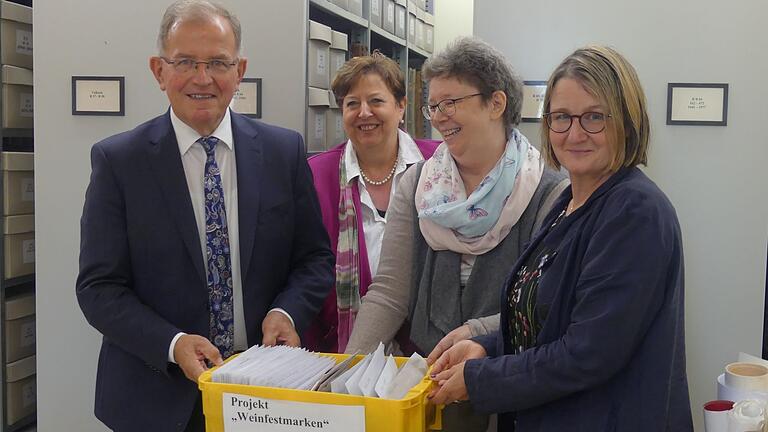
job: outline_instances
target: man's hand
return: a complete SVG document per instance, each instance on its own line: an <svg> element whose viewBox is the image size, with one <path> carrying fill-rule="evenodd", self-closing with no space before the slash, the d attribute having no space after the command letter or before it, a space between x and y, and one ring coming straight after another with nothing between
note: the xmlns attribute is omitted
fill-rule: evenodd
<svg viewBox="0 0 768 432"><path fill-rule="evenodd" d="M195 383L203 372L207 370L206 360L217 366L222 364L223 361L218 349L207 339L198 335L191 335L187 334L180 337L177 341L174 347L174 358L176 362L183 371L186 377Z"/></svg>
<svg viewBox="0 0 768 432"><path fill-rule="evenodd" d="M300 347L300 339L289 318L281 312L275 311L271 311L266 316L262 324L262 331L263 335L262 344L266 346L281 345L286 345L296 347Z"/></svg>
<svg viewBox="0 0 768 432"><path fill-rule="evenodd" d="M427 359L428 365L432 365L444 352L460 341L468 339L471 337L471 333L469 325L465 324L453 330L441 339L429 355Z"/></svg>

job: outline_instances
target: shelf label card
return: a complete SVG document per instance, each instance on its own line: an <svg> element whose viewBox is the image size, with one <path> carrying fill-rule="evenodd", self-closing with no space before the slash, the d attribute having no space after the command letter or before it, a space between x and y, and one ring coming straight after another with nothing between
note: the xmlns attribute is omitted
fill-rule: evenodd
<svg viewBox="0 0 768 432"><path fill-rule="evenodd" d="M263 432L283 432L287 431L304 432L316 431L329 432L365 432L365 406L352 406L310 403L267 399L263 398L237 394L223 393L222 398L223 410L224 432L250 432L256 430Z"/></svg>
<svg viewBox="0 0 768 432"><path fill-rule="evenodd" d="M33 55L32 31L22 30L16 30L16 53L24 55Z"/></svg>
<svg viewBox="0 0 768 432"><path fill-rule="evenodd" d="M33 93L19 93L19 115L23 117L34 118L33 99Z"/></svg>
<svg viewBox="0 0 768 432"><path fill-rule="evenodd" d="M120 82L117 80L90 80L85 79L76 81L76 111L99 112L120 112Z"/></svg>
<svg viewBox="0 0 768 432"><path fill-rule="evenodd" d="M35 262L35 242L34 238L29 240L24 240L22 243L22 264L31 264Z"/></svg>
<svg viewBox="0 0 768 432"><path fill-rule="evenodd" d="M723 116L724 88L705 88L677 87L673 88L672 99L672 106L671 119L677 121L723 121Z"/></svg>

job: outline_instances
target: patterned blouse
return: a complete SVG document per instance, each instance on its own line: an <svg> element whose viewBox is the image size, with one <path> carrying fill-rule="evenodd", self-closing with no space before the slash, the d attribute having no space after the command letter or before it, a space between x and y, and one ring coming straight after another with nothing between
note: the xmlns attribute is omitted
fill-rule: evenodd
<svg viewBox="0 0 768 432"><path fill-rule="evenodd" d="M536 345L537 336L546 317L546 312L536 309L536 300L539 283L548 264L555 258L557 251L550 245L545 244L544 236L518 271L508 295L507 304L509 309L508 320L510 343L514 354L518 354ZM565 216L564 209L547 230L548 234Z"/></svg>

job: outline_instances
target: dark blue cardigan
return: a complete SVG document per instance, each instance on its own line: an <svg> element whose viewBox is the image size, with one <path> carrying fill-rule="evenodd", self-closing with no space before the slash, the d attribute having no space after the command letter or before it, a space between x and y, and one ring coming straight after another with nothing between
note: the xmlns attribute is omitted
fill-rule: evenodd
<svg viewBox="0 0 768 432"><path fill-rule="evenodd" d="M660 189L636 167L618 171L595 191L585 204L559 223L545 239L541 230L510 272L512 276L542 239L555 245L558 253L541 279L537 295L537 311L547 315L537 339L537 346L518 355L510 355L507 319L507 283L501 298L501 331L476 339L487 351L489 358L467 361L464 372L469 398L477 412L499 412L499 431L590 431L693 431L685 365L684 326L684 278L681 233L674 208ZM570 186L556 202L543 226L549 226L571 198ZM517 428L512 425L516 416Z"/></svg>

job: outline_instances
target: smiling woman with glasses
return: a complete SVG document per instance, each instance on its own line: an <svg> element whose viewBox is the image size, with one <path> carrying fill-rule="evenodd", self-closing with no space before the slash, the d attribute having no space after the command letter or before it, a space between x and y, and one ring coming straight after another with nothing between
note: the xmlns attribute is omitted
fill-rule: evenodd
<svg viewBox="0 0 768 432"><path fill-rule="evenodd" d="M516 127L520 119L522 84L502 54L477 38L461 38L426 62L422 70L429 86L428 104L421 111L442 135L443 141L429 160L411 167L401 179L394 200L390 205L378 272L362 302L347 352L369 352L381 341L390 342L404 323L408 324L410 338L418 351L425 355L436 349L442 350L457 340L487 332L486 326L498 327L499 292L510 264L516 260L565 184L563 175L545 167L538 152ZM474 415L469 404L452 404L443 411L443 431L486 431L489 415Z"/></svg>
<svg viewBox="0 0 768 432"><path fill-rule="evenodd" d="M550 167L567 169L572 184L557 200L539 232L513 267L502 288L499 330L495 334L457 343L442 355L432 370L440 388L430 396L436 404L467 398L478 411L499 413L499 431L536 432L583 431L693 431L685 367L683 259L681 233L675 210L665 195L637 166L646 163L649 137L649 122L645 97L635 70L624 57L610 47L594 46L576 50L557 67L549 80L544 101L546 126L541 129L543 155Z"/></svg>

